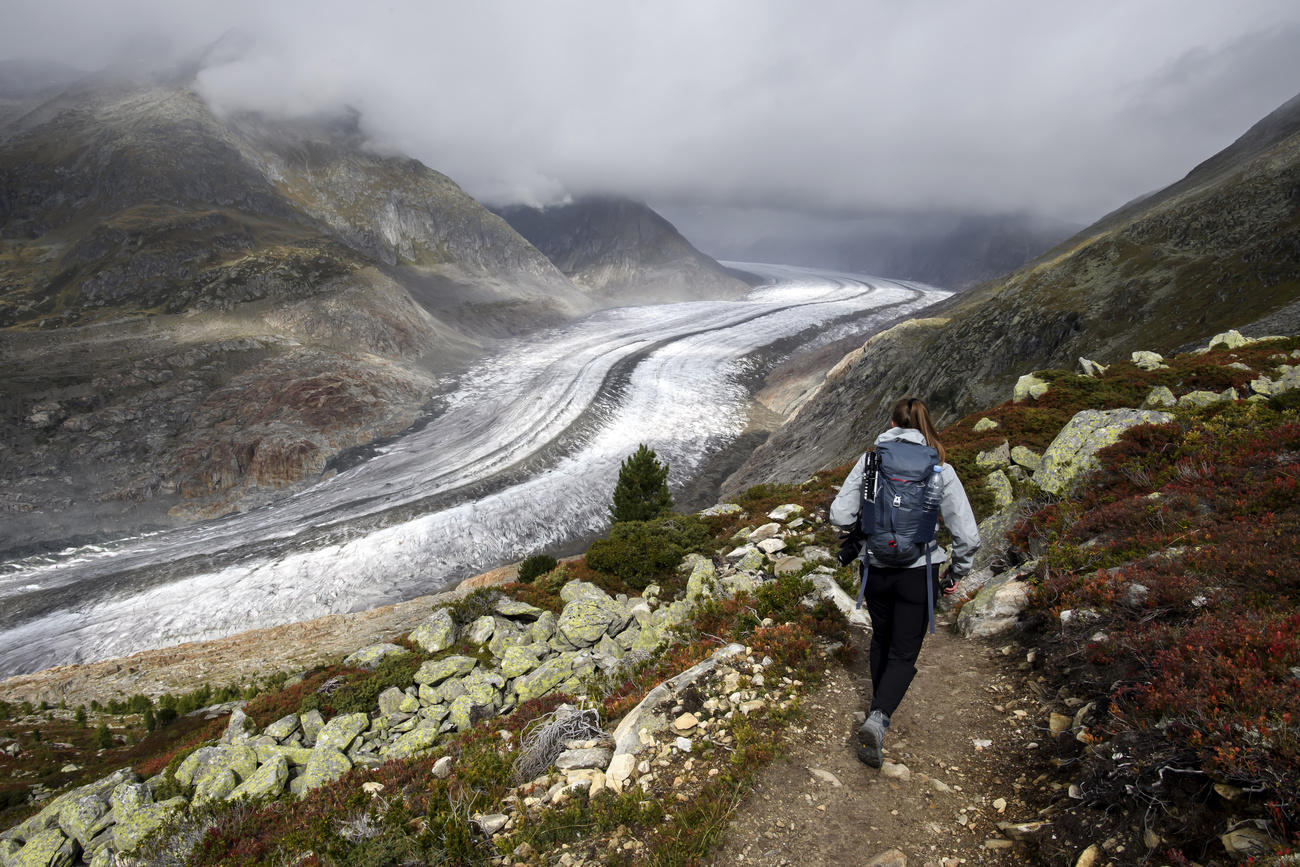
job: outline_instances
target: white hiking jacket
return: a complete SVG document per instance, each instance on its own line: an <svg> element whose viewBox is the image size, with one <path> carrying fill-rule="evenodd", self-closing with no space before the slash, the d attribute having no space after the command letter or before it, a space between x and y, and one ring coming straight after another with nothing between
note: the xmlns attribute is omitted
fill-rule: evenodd
<svg viewBox="0 0 1300 867"><path fill-rule="evenodd" d="M953 539L951 558L952 568L962 575L970 572L975 552L982 546L977 523L962 484L952 466L945 462L942 467L943 492L940 511L943 520ZM859 458L841 486L831 506L829 516L831 523L845 530L851 529L858 524L861 503L863 474L865 455ZM925 437L918 429L893 427L877 437L876 443L900 440L925 445ZM936 546L931 556L931 562L937 564L946 562L950 556L942 547ZM925 560L923 555L905 569L925 566ZM871 566L883 566L872 557Z"/></svg>

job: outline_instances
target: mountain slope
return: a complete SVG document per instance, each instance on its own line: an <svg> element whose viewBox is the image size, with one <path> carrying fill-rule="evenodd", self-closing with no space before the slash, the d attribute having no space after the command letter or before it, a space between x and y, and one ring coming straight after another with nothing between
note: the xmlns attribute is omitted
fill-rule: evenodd
<svg viewBox="0 0 1300 867"><path fill-rule="evenodd" d="M278 123L256 117L217 118L186 81L85 78L63 89L14 87L0 131L0 446L0 508L6 512L0 547L162 524L252 506L286 487L315 478L341 450L405 430L437 392L437 373L463 363L492 339L584 312L593 302L526 241L444 176L413 160L372 152L349 117Z"/></svg>
<svg viewBox="0 0 1300 867"><path fill-rule="evenodd" d="M750 288L713 260L693 247L669 222L646 205L616 198L589 198L570 204L539 208L515 206L500 209L498 213L576 283L601 297L623 303L644 303L652 301L681 301L736 297Z"/></svg>
<svg viewBox="0 0 1300 867"><path fill-rule="evenodd" d="M927 399L943 423L975 407L1003 401L1022 370L1072 366L1081 355L1106 363L1140 349L1167 352L1232 327L1252 334L1251 324L1268 316L1268 329L1296 331L1295 301L1300 297L1300 99L1293 99L1265 118L1229 148L1202 164L1178 184L1118 211L1011 274L944 301L915 318L869 340L828 374L819 394L752 456L728 481L724 490L739 490L760 480L804 478L811 470L845 461L887 424L888 404L906 393Z"/></svg>

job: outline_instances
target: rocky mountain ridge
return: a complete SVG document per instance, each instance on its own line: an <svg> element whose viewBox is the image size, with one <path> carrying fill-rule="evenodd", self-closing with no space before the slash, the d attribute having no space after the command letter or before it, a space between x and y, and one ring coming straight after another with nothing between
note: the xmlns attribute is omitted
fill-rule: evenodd
<svg viewBox="0 0 1300 867"><path fill-rule="evenodd" d="M820 391L728 480L723 491L735 491L764 480L793 480L848 459L887 424L887 407L901 394L924 398L943 424L1006 393L1023 368L1070 368L1084 353L1104 363L1147 348L1167 353L1233 327L1247 334L1294 333L1300 321L1300 99L1293 99L1265 118L1237 142L1164 191L1131 204L1008 275L957 295L874 337L830 370Z"/></svg>

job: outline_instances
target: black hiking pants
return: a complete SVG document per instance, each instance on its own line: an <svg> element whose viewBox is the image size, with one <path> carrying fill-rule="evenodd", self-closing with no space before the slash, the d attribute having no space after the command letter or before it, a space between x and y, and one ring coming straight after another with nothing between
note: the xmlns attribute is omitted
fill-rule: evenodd
<svg viewBox="0 0 1300 867"><path fill-rule="evenodd" d="M872 622L872 632L870 648L870 671L873 689L873 696L870 708L892 716L900 703L917 671L915 667L929 623L929 610L926 587L926 567L908 568L873 567L868 570L866 590L866 603ZM940 564L935 564L930 571L936 600L939 595L937 577Z"/></svg>

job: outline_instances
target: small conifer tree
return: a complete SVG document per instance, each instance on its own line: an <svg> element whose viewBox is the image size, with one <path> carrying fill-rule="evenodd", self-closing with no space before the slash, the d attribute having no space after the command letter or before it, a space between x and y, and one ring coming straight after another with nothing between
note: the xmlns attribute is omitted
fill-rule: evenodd
<svg viewBox="0 0 1300 867"><path fill-rule="evenodd" d="M668 465L657 460L655 452L643 443L633 454L623 461L613 493L613 502L610 508L610 516L614 522L651 520L672 510L673 501L667 485Z"/></svg>

